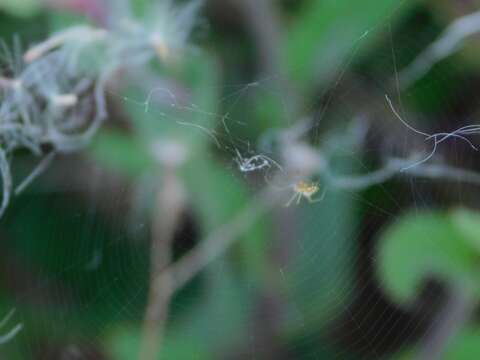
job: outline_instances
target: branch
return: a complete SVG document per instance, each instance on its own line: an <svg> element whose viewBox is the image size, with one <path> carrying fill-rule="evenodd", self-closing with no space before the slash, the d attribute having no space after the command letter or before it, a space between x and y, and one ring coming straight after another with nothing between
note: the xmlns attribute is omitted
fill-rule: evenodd
<svg viewBox="0 0 480 360"><path fill-rule="evenodd" d="M278 190L268 187L256 197L257 200L240 211L232 220L213 232L182 258L164 271L171 273L174 282L170 291L174 292L181 288L211 262L221 255L245 232L260 218L277 206L281 204L281 197ZM397 176L408 176L438 180L450 180L461 181L475 185L480 185L480 174L474 172L445 165L432 165L424 164L401 171L407 164L411 163L411 159L390 159L383 168L364 175L340 176L334 174L328 166L328 162L320 160L321 165L318 171L327 177L328 184L332 189L360 191L373 186L381 184Z"/></svg>
<svg viewBox="0 0 480 360"><path fill-rule="evenodd" d="M334 189L354 190L359 191L377 185L381 184L395 177L402 176L407 176L435 180L460 181L463 183L474 185L480 185L480 174L476 172L443 164L421 164L412 168L407 166L416 160L392 158L387 161L386 165L382 168L363 175L350 175L348 176L336 175L327 167L323 169L329 183Z"/></svg>
<svg viewBox="0 0 480 360"><path fill-rule="evenodd" d="M199 243L196 247L167 269L167 272L171 272L174 280L172 291L176 291L181 288L212 261L222 254L246 231L253 226L255 222L275 206L280 203L280 197L268 188L255 198L258 200L247 206L236 215L233 219L216 230Z"/></svg>
<svg viewBox="0 0 480 360"><path fill-rule="evenodd" d="M457 51L462 42L468 37L480 31L480 10L471 14L461 17L448 26L441 36L428 47L404 70L400 73L399 78L402 88L407 88L423 76L437 63Z"/></svg>
<svg viewBox="0 0 480 360"><path fill-rule="evenodd" d="M168 314L168 310L172 291L172 281L171 272L167 268L171 261L171 252L174 235L179 223L184 208L185 196L185 191L178 177L172 172L168 172L165 176L162 190L157 194L155 215L152 234L150 266L151 271L148 301L145 312L139 357L140 360L153 360L157 358L161 344L161 340Z"/></svg>
<svg viewBox="0 0 480 360"><path fill-rule="evenodd" d="M429 360L438 360L442 358L449 341L453 338L469 319L475 307L475 303L473 295L464 287L460 288L454 288L450 289L446 303L438 316L436 325L426 338L416 356L416 359Z"/></svg>
<svg viewBox="0 0 480 360"><path fill-rule="evenodd" d="M278 20L277 9L272 5L271 0L238 0L237 4L241 7L248 25L253 39L256 43L264 73L270 76L274 76L282 73L284 68L281 62L282 57L280 52L282 41L281 27Z"/></svg>
<svg viewBox="0 0 480 360"><path fill-rule="evenodd" d="M23 324L22 323L18 323L18 324L5 334L0 336L0 345L6 344L7 343L13 339L23 328ZM9 321L13 316L15 312L15 309L12 309L0 322L0 328L4 327Z"/></svg>
<svg viewBox="0 0 480 360"><path fill-rule="evenodd" d="M185 157L181 147L175 143L158 143L154 145L154 154L161 165L164 174L162 187L156 196L155 215L153 224L150 260L150 277L149 294L145 312L139 356L139 360L153 360L157 359L168 314L173 285L172 276L169 266L172 260L172 248L175 232L178 227L183 212L185 208L186 194L184 186L176 171L179 165L184 162Z"/></svg>

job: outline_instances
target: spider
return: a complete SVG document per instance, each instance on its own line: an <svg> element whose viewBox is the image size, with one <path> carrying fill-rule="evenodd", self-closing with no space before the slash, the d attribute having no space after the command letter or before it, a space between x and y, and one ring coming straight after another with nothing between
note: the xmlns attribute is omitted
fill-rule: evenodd
<svg viewBox="0 0 480 360"><path fill-rule="evenodd" d="M262 154L253 156L249 158L243 158L239 151L236 149L237 156L234 160L238 165L241 172L250 172L258 170L261 170L265 168L270 168L272 163L281 170L283 170L281 166L276 162L272 159Z"/></svg>
<svg viewBox="0 0 480 360"><path fill-rule="evenodd" d="M294 193L290 199L285 206L286 207L290 206L295 200L297 205L301 202L302 197L308 200L309 203L314 203L322 201L325 194L325 190L322 194L318 199L312 199L313 195L314 195L319 191L320 187L318 183L314 182L299 181L293 185L293 189Z"/></svg>

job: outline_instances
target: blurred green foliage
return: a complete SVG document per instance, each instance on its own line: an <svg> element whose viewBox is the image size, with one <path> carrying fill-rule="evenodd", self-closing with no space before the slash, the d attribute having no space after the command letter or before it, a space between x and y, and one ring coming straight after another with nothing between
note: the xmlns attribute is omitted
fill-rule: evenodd
<svg viewBox="0 0 480 360"><path fill-rule="evenodd" d="M413 213L397 222L384 234L379 251L379 275L386 290L399 303L412 302L421 285L429 277L437 277L453 285L466 286L476 293L480 294L477 283L478 271L478 232L480 228L479 215L465 210L457 210L450 213Z"/></svg>
<svg viewBox="0 0 480 360"><path fill-rule="evenodd" d="M275 336L285 358L330 358L341 352L344 358L362 358L353 351L344 350L325 335L336 318L355 299L356 275L355 261L359 254L357 238L366 211L356 195L342 191L330 191L324 202L295 209L295 227L291 229L291 255L285 265L272 260L279 223L275 213L258 220L226 255L217 260L174 298L162 356L166 359L244 358L269 352L256 342L264 328L263 319L255 319L259 298L273 294L278 298L282 311L273 321L280 330ZM138 349L141 322L148 286L148 229L130 235L125 214L117 214L115 208L125 204L123 198L112 204L113 220L98 211L95 206L79 200L73 185L64 193L40 181L31 191L15 199L1 225L4 235L2 261L13 260L16 269L2 275L5 288L0 288L2 313L14 304L26 329L19 338L1 348L10 359L37 359L44 346L63 347L75 342L98 347L114 359L135 359ZM187 188L189 210L197 223L200 241L256 199L257 179L247 179L235 169L233 147L243 141L255 144L266 132L294 124L297 119L287 119L282 104L283 91L250 87L227 103L225 96L232 95L224 79L236 79L246 86L252 76L238 68L238 63L220 60L234 57L249 58L251 43L232 54L230 38L215 32L210 49L197 49L172 67L149 64L149 75L171 81L188 95L188 104L179 108L160 101L152 101L146 113L144 102L152 89L129 73L118 92L110 94L112 104L129 119L127 130L117 124L122 120L112 117L82 156L103 169L117 175L131 188L142 185L145 177L150 183L148 188L156 190L162 186L162 173L152 155L151 142L161 139L173 140L184 145L190 155L180 175ZM285 73L304 97L301 102L315 105L319 100L314 94L331 90L345 70L376 71L382 85L390 80L391 38L411 29L411 23L401 23L421 7L412 1L372 0L359 2L311 0L290 16L281 45ZM447 282L464 284L478 293L477 278L479 215L465 210L449 211L425 211L407 215L386 230L379 242L377 272L384 291L396 302L402 305L413 302L423 281L430 275ZM39 40L38 20L47 23L49 31L91 20L70 12L39 8L37 1L0 1L0 35L7 41L20 30L25 44ZM446 76L459 76L445 63L409 91L408 101L421 110L438 110L446 104L435 95L452 96L455 85ZM459 333L448 349L448 359L468 358L466 354L478 353L478 328ZM224 131L219 114L225 113L226 107L232 119L233 136ZM364 154L358 154L353 161L336 161L344 169L357 170ZM398 59L411 59L411 50L402 43ZM214 135L230 146L217 145L208 132L220 128ZM341 146L341 153L356 154L356 147ZM136 11L145 12L145 1L135 1ZM152 209L139 227L149 227ZM418 27L437 28L433 22ZM455 65L461 68L463 59L455 59ZM16 279L24 285L15 290Z"/></svg>
<svg viewBox="0 0 480 360"><path fill-rule="evenodd" d="M365 52L369 51L368 43L373 42L365 40L368 44L363 43L369 33L374 32L378 28L393 22L409 9L409 1L403 1L400 7L398 2L393 0L386 0L382 1L372 0L357 2L329 0L325 1L312 1L303 9L287 34L285 50L291 76L303 87L316 85L322 82L334 80L342 72L344 67L358 51Z"/></svg>
<svg viewBox="0 0 480 360"><path fill-rule="evenodd" d="M40 8L40 3L36 0L3 0L0 4L0 9L15 16L21 17L30 17L35 14L39 12Z"/></svg>
<svg viewBox="0 0 480 360"><path fill-rule="evenodd" d="M417 297L421 289L428 279L438 279L450 291L465 291L476 304L480 295L480 290L478 285L479 263L479 252L480 214L466 209L457 209L446 213L444 212L413 213L405 216L386 230L380 243L379 253L378 274L385 289L394 300L404 306L412 303ZM449 340L442 358L447 359L468 359L479 352L478 339L480 328L462 329ZM398 359L408 359L415 358L413 350L400 354Z"/></svg>

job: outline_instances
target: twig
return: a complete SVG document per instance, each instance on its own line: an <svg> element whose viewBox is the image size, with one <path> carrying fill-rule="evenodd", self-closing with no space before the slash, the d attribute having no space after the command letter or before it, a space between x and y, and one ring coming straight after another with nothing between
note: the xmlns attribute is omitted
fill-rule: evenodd
<svg viewBox="0 0 480 360"><path fill-rule="evenodd" d="M397 176L410 176L420 178L435 180L460 181L465 184L480 185L480 174L476 172L442 164L421 164L416 167L412 167L402 171L412 160L406 159L390 158L384 167L366 174L358 175L350 175L346 176L333 174L329 168L325 167L323 171L330 185L335 189L354 190L362 190L372 186L381 184Z"/></svg>
<svg viewBox="0 0 480 360"><path fill-rule="evenodd" d="M272 189L268 188L257 197L258 200L247 206L229 222L219 228L202 241L192 250L186 255L170 267L166 272L171 272L174 280L172 291L175 291L181 288L198 273L227 249L238 239L240 235L246 231L262 216L272 209L275 205L281 203L278 194L273 193Z"/></svg>
<svg viewBox="0 0 480 360"><path fill-rule="evenodd" d="M173 287L172 280L172 274L168 266L171 261L171 251L174 234L184 209L185 199L185 192L182 182L175 173L174 169L170 168L165 171L162 188L157 195L154 221L152 235L150 267L151 269L149 294L145 312L139 356L139 360L152 360L157 359L168 314L168 310Z"/></svg>
<svg viewBox="0 0 480 360"><path fill-rule="evenodd" d="M20 323L15 326L7 333L4 335L0 336L0 345L1 345L5 344L13 339L23 328L23 324Z"/></svg>
<svg viewBox="0 0 480 360"><path fill-rule="evenodd" d="M478 11L460 18L455 21L444 31L442 35L421 53L406 69L401 72L399 77L402 88L407 88L423 76L438 62L447 57L456 51L461 43L468 37L480 31L480 11Z"/></svg>
<svg viewBox="0 0 480 360"><path fill-rule="evenodd" d="M2 201L0 207L0 218L2 217L8 205L10 199L12 186L12 179L9 165L8 161L7 156L4 150L0 148L0 173L2 180L3 185L2 188L3 193L2 194Z"/></svg>
<svg viewBox="0 0 480 360"><path fill-rule="evenodd" d="M22 193L25 189L27 187L41 174L45 171L47 167L49 167L54 158L56 154L54 150L48 154L48 155L44 157L31 173L16 187L14 192L15 196L17 196Z"/></svg>
<svg viewBox="0 0 480 360"><path fill-rule="evenodd" d="M95 28L88 26L75 26L69 29L53 35L48 39L37 45L29 49L24 55L24 61L27 63L31 63L37 60L53 49L63 46L66 43L70 41L86 41L90 42L105 39L108 33L105 29Z"/></svg>
<svg viewBox="0 0 480 360"><path fill-rule="evenodd" d="M5 334L0 336L0 345L6 344L7 343L13 339L23 328L23 324L22 323L18 323L18 324ZM4 327L9 321L13 316L15 312L15 309L12 309L0 322L0 328Z"/></svg>
<svg viewBox="0 0 480 360"><path fill-rule="evenodd" d="M182 258L163 272L171 272L174 282L171 288L172 293L181 288L211 262L226 251L231 245L261 217L281 203L281 196L268 186L258 197L256 201L244 208L232 220L213 232ZM411 160L407 159L390 159L383 168L364 175L342 176L333 174L328 167L328 162L320 162L327 165L318 169L327 176L329 186L334 189L360 191L372 186L381 184L397 176L411 176L436 180L461 180L474 185L480 185L480 174L474 172L445 165L428 165L424 164L406 171L399 171Z"/></svg>
<svg viewBox="0 0 480 360"><path fill-rule="evenodd" d="M248 28L252 33L253 40L257 43L257 47L263 72L269 75L274 76L280 74L284 68L281 62L280 50L282 42L281 35L281 27L278 20L277 9L271 4L271 0L237 0L237 4L242 8L245 18L248 23Z"/></svg>
<svg viewBox="0 0 480 360"><path fill-rule="evenodd" d="M19 80L7 78L7 77L0 76L0 89L4 89L17 88L20 86Z"/></svg>
<svg viewBox="0 0 480 360"><path fill-rule="evenodd" d="M277 91L288 94L284 98L288 100L284 103L286 112L284 120L298 118L299 108L299 95L295 90L288 76L286 67L282 60L283 33L278 8L273 0L235 0L236 3L240 8L248 25L248 29L251 33L252 39L256 44L259 56L259 61L262 67L261 71L268 77L277 78L279 82L276 86Z"/></svg>
<svg viewBox="0 0 480 360"><path fill-rule="evenodd" d="M475 304L473 295L468 291L467 287L451 288L444 308L441 310L437 320L437 326L433 328L425 340L417 354L415 359L428 360L434 360L441 359L449 341L453 338L469 319Z"/></svg>

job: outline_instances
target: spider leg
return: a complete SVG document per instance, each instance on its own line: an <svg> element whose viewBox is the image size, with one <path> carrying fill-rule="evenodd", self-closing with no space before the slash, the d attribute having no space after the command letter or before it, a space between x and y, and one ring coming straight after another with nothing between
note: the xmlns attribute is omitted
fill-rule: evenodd
<svg viewBox="0 0 480 360"><path fill-rule="evenodd" d="M315 199L313 199L310 197L307 198L310 204L311 203L316 203L322 201L325 197L327 191L326 190L325 188L319 198Z"/></svg>
<svg viewBox="0 0 480 360"><path fill-rule="evenodd" d="M285 207L289 207L293 201L297 198L298 195L301 195L298 193L294 193L292 197L290 199L285 205Z"/></svg>
<svg viewBox="0 0 480 360"><path fill-rule="evenodd" d="M302 197L302 193L298 193L297 195L298 195L296 203L296 205L299 205Z"/></svg>

